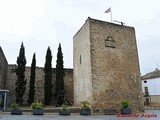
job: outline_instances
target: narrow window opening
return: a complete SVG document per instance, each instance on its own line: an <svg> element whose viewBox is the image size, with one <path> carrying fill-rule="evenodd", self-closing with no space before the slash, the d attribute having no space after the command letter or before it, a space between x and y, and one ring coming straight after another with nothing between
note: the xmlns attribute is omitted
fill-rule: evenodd
<svg viewBox="0 0 160 120"><path fill-rule="evenodd" d="M82 64L81 55L80 56L80 64Z"/></svg>

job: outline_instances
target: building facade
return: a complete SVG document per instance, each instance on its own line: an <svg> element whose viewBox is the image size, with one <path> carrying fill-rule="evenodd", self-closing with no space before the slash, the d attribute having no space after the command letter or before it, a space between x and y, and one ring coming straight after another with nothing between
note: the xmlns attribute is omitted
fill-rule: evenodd
<svg viewBox="0 0 160 120"><path fill-rule="evenodd" d="M156 69L155 70L146 74L141 77L142 83L142 88L144 100L144 105L148 106L159 107L160 105L160 86L159 88L160 84L160 70Z"/></svg>
<svg viewBox="0 0 160 120"><path fill-rule="evenodd" d="M6 58L3 52L1 46L0 48L0 89L5 89L6 85L6 79L7 75L8 63Z"/></svg>
<svg viewBox="0 0 160 120"><path fill-rule="evenodd" d="M73 38L73 56L74 78L74 101L76 105L79 105L80 101L86 100L90 102L93 109L98 108L102 111L106 108L110 108L111 107L120 110L121 106L120 101L124 99L128 99L133 112L143 111L144 109L142 101L142 90L139 65L137 47L136 42L135 31L133 27L124 26L93 19L88 18L85 23L75 35Z"/></svg>

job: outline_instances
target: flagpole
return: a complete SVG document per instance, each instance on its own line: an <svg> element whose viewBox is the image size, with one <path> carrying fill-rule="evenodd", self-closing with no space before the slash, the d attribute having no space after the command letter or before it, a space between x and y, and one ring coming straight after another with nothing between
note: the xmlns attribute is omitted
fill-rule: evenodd
<svg viewBox="0 0 160 120"><path fill-rule="evenodd" d="M111 23L112 21L112 14L111 7L109 7L105 12L105 13L109 13L110 11Z"/></svg>

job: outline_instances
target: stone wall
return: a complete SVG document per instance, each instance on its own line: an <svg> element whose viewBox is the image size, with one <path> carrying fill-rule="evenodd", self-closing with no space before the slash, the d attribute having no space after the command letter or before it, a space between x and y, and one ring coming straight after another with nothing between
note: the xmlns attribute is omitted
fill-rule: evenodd
<svg viewBox="0 0 160 120"><path fill-rule="evenodd" d="M8 63L2 50L0 46L0 89L5 89L6 84L6 80L7 74Z"/></svg>
<svg viewBox="0 0 160 120"><path fill-rule="evenodd" d="M128 99L133 112L143 111L142 96L141 82L137 48L136 43L135 31L133 27L124 26L88 18L86 22L80 30L74 37L74 78L74 91L76 95L78 91L75 90L79 88L79 97L75 96L75 103L81 102L79 101L83 100L78 98L84 98L91 102L92 109L99 108L103 111L105 108L114 107L119 111L121 107L120 101L124 99ZM76 65L80 62L77 60L80 54L89 62L78 66ZM85 73L90 73L90 69L86 69L91 67L91 77L87 79L87 76L85 82L83 80ZM88 89L85 89L86 93L88 92L91 98L87 99L84 93L80 93L87 85ZM83 47L87 42L88 46ZM80 72L82 76L77 76ZM88 57L84 56L88 53ZM81 36L86 36L86 39ZM87 84L86 81L90 81ZM78 45L76 44L78 40ZM80 51L76 50L80 49ZM78 67L75 69L76 66Z"/></svg>
<svg viewBox="0 0 160 120"><path fill-rule="evenodd" d="M90 102L93 109L98 108L102 111L106 108L113 107L120 111L120 101L124 99L128 99L130 103L130 107L132 108L132 112L139 112L143 111L142 96L142 90L140 76L137 47L136 42L135 31L133 27L124 26L93 19L88 18L85 23L73 38L73 48L74 76L73 73L73 69L65 69L64 85L67 92L67 95L70 101L73 103L73 94L74 98L75 105L79 105L79 101L87 100ZM15 102L15 86L16 78L15 69L16 65L8 65L8 73L7 70L7 62L0 47L0 83L0 88L7 88L10 92L10 103ZM36 70L35 96L35 101L39 100L43 102L44 92L44 72L42 67L37 67ZM29 85L30 77L30 67L26 67L25 75L27 80L26 90L24 96L24 103L26 103L28 98ZM55 69L53 69L53 81L53 85L55 82ZM7 73L6 87L5 85L5 73ZM73 92L73 85L74 87L74 95Z"/></svg>
<svg viewBox="0 0 160 120"><path fill-rule="evenodd" d="M73 46L74 52L73 56L74 60L73 66L74 70L74 99L75 105L78 105L80 101L83 101L87 99L87 100L92 101L92 95L91 78L91 62L90 45L90 32L88 28L89 28L89 23L87 22L77 33L73 38L74 42Z"/></svg>
<svg viewBox="0 0 160 120"><path fill-rule="evenodd" d="M43 102L44 98L44 72L42 67L36 67L36 73L35 90L35 101L41 100L39 101ZM10 92L9 96L10 98L10 103L16 102L15 101L15 83L17 78L16 77L15 69L16 65L9 65L8 68L7 79L7 83L6 90L7 88ZM70 102L73 103L73 69L64 69L65 73L64 79L65 89L67 92L67 96ZM25 75L25 79L27 79L27 81L26 90L23 99L24 97L24 103L22 104L26 104L28 99L29 88L30 74L30 67L26 67ZM52 83L55 85L55 70L53 67L52 81L53 79ZM55 86L53 86L53 94L54 92L54 88ZM55 99L54 96L53 99Z"/></svg>

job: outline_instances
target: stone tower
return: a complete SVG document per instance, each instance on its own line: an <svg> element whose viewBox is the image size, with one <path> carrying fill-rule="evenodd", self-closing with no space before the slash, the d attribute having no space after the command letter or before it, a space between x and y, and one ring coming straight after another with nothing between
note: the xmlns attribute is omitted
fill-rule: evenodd
<svg viewBox="0 0 160 120"><path fill-rule="evenodd" d="M93 19L88 18L85 23L75 35L73 38L73 51L74 51L73 55L74 61L73 59L74 69L74 101L75 105L79 105L80 101L86 100L90 102L93 109L98 108L102 111L106 108L113 107L119 111L121 107L120 101L124 99L129 100L130 106L133 112L143 111L142 96L142 92L140 74L137 47L136 42L135 31L133 27L124 26Z"/></svg>

